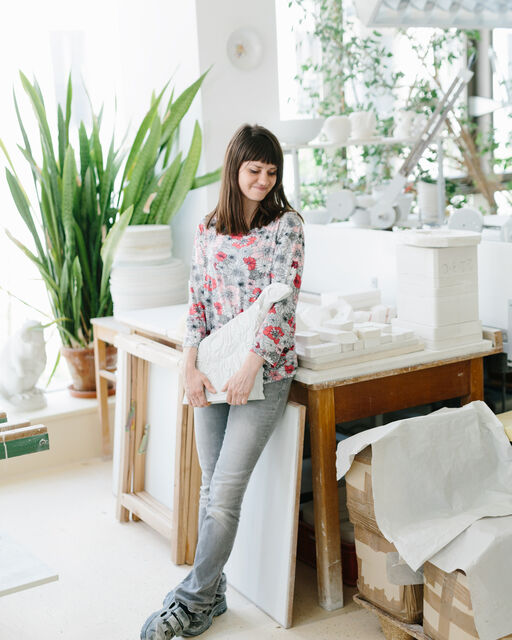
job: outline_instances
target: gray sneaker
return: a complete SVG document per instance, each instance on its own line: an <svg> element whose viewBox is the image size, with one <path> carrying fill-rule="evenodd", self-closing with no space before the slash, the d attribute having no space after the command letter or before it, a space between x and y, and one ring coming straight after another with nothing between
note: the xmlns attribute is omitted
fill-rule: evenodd
<svg viewBox="0 0 512 640"><path fill-rule="evenodd" d="M225 593L221 593L217 592L214 602L212 606L213 616L218 616L224 613L227 609L227 603ZM163 607L168 607L174 602L175 588L166 595L163 601Z"/></svg>
<svg viewBox="0 0 512 640"><path fill-rule="evenodd" d="M214 602L211 608L204 612L198 613L189 612L184 606L171 600L166 597L167 605L150 615L144 624L141 631L141 640L168 640L177 636L190 637L200 635L210 627L214 617L220 615L226 611L227 607L225 596L221 595L219 601Z"/></svg>
<svg viewBox="0 0 512 640"><path fill-rule="evenodd" d="M190 617L188 612L180 605L173 602L170 607L165 607L155 612L148 617L142 627L140 635L141 640L168 640L178 636L182 636L185 629L189 627L190 623Z"/></svg>

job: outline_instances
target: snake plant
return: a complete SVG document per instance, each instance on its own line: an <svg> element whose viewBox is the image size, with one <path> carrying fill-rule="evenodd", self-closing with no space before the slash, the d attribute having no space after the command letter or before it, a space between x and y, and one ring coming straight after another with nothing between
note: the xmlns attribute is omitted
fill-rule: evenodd
<svg viewBox="0 0 512 640"><path fill-rule="evenodd" d="M127 225L150 223L166 224L181 206L189 190L219 180L221 170L196 178L201 148L201 130L196 121L190 148L185 158L179 152L172 158L180 123L201 85L204 74L174 101L172 93L162 117L159 110L166 88L157 96L153 96L150 107L141 123L127 154L115 147L113 135L107 150L102 148L100 137L102 110L98 115L92 114L92 125L89 132L82 121L77 132L78 154L70 143L70 126L73 89L70 75L68 80L65 106L57 107L57 136L53 141L42 92L36 80L32 83L20 71L21 83L35 114L41 146L42 162L37 162L14 93L14 105L23 141L19 148L30 167L34 184L35 200L31 202L2 141L0 145L7 159L6 177L15 205L33 239L33 247L29 248L7 230L8 236L36 266L47 289L51 307L64 346L78 347L90 345L92 339L91 318L112 315L112 301L109 288L109 278L116 247Z"/></svg>

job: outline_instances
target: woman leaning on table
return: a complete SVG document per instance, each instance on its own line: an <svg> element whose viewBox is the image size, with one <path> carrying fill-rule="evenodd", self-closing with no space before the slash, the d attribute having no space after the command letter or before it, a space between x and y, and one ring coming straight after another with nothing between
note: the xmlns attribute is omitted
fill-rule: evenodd
<svg viewBox="0 0 512 640"><path fill-rule="evenodd" d="M225 156L219 201L215 209L199 225L195 236L190 284L190 307L184 344L184 384L189 403L194 407L195 436L202 475L199 508L198 541L193 568L184 580L164 598L164 607L147 618L141 632L141 640L164 640L178 636L196 636L209 628L214 617L226 612L226 579L223 569L232 549L238 525L242 500L252 471L286 405L291 384L297 365L294 340L296 308L304 259L304 245L301 218L290 206L282 190L283 156L278 140L271 132L260 126L244 125L237 130L229 144ZM289 284L293 293L271 307L242 366L226 383L227 402L208 405L204 389L216 392L207 378L195 366L198 345L202 339L248 308L258 297L263 289L274 281ZM263 367L264 400L247 401L259 367Z"/></svg>

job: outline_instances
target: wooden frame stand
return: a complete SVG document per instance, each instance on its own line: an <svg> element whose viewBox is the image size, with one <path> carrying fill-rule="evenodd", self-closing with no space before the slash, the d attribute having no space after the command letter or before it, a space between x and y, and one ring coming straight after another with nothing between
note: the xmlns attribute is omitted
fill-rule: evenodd
<svg viewBox="0 0 512 640"><path fill-rule="evenodd" d="M174 499L172 510L158 501L145 490L146 453L150 427L147 423L147 409L149 370L151 364L169 368L178 368L183 354L175 349L134 334L125 335L115 337L116 346L128 354L123 379L118 379L118 385L124 385L126 402L124 407L125 425L121 440L121 445L117 507L117 517L122 522L128 522L131 516L133 521L142 520L172 542L170 555L176 564L193 563L197 538L197 521L200 480L200 470L195 445L193 425L193 409L182 403L183 387L180 380L178 395L178 411L176 425Z"/></svg>

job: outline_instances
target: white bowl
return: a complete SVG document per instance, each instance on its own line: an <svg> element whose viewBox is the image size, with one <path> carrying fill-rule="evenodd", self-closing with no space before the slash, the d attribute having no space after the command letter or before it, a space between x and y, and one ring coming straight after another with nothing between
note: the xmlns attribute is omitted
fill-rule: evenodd
<svg viewBox="0 0 512 640"><path fill-rule="evenodd" d="M296 144L305 144L317 137L321 130L324 122L323 118L311 119L281 120L273 126L273 131L281 143L293 145Z"/></svg>

